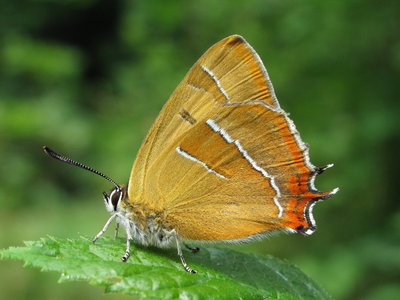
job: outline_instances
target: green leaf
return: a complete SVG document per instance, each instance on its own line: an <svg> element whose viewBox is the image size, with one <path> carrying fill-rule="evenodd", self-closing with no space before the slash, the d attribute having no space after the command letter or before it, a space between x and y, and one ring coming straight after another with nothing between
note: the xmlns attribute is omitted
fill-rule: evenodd
<svg viewBox="0 0 400 300"><path fill-rule="evenodd" d="M332 299L327 293L297 268L283 261L273 257L241 253L233 250L214 247L202 247L198 253L183 251L189 265L197 270L197 274L187 273L182 267L175 249L164 250L152 248L144 248L134 245L132 251L132 255L127 263L120 262L120 257L124 252L125 243L122 239L100 238L94 245L89 238L72 239L61 239L53 237L47 237L37 241L25 242L26 247L13 247L0 251L2 259L12 259L23 260L26 266L40 267L44 271L56 271L61 273L60 281L73 280L87 280L91 285L105 286L107 292L117 292L153 298L170 299L310 299Z"/></svg>

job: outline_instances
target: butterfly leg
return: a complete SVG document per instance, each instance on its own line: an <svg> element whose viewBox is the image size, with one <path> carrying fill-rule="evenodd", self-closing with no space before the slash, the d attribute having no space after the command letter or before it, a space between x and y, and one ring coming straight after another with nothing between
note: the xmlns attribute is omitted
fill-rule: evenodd
<svg viewBox="0 0 400 300"><path fill-rule="evenodd" d="M192 253L196 253L201 249L198 247L194 247L187 245L189 244L183 243L185 247L191 251Z"/></svg>
<svg viewBox="0 0 400 300"><path fill-rule="evenodd" d="M118 214L113 214L107 221L102 230L93 238L92 242L95 243L98 239L100 237L105 233L111 223L117 215Z"/></svg>
<svg viewBox="0 0 400 300"><path fill-rule="evenodd" d="M177 234L175 232L175 238L177 247L178 255L180 258L182 264L185 270L190 273L197 273L197 271L193 269L190 268L187 264L184 258L181 247L179 238Z"/></svg>
<svg viewBox="0 0 400 300"><path fill-rule="evenodd" d="M126 232L126 249L125 253L121 258L122 261L125 262L127 261L130 256L130 246L132 238L129 228L129 222L127 226L125 226Z"/></svg>
<svg viewBox="0 0 400 300"><path fill-rule="evenodd" d="M115 238L119 237L118 236L119 227L119 223L117 221L115 229Z"/></svg>

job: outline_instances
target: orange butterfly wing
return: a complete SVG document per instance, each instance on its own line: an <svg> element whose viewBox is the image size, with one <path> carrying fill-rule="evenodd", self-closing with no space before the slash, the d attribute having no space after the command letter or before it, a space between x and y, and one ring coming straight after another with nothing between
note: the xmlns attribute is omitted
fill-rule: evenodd
<svg viewBox="0 0 400 300"><path fill-rule="evenodd" d="M194 65L170 97L158 116L141 147L131 172L129 183L129 196L133 199L138 200L143 198L145 185L145 179L147 170L159 156L159 152L167 145L174 142L174 137L180 136L192 128L191 122L205 119L214 110L227 102L223 94L213 78L203 70L201 66L206 66L214 72L215 76L220 78L220 84L225 84L229 82L238 82L234 85L230 84L231 89L226 90L236 102L254 99L264 100L271 105L275 105L275 98L267 78L265 70L257 55L242 37L234 35L226 38L211 47ZM186 113L190 111L190 116Z"/></svg>
<svg viewBox="0 0 400 300"><path fill-rule="evenodd" d="M267 74L258 56L248 43L240 36L230 36L211 47L195 64L172 95L160 113L141 148L133 167L128 188L129 203L156 212L161 218L163 225L175 229L181 237L196 240L237 240L263 233L271 230L287 228L310 234L315 226L312 217L311 209L316 200L330 196L334 191L327 193L318 192L313 186L314 175L323 170L314 167L309 161L307 148L301 140L292 122L279 106Z"/></svg>

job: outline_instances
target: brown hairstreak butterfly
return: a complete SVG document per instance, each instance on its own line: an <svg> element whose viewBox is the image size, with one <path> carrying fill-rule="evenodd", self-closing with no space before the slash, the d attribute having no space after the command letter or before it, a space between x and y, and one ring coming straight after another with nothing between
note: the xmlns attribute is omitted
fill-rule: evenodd
<svg viewBox="0 0 400 300"><path fill-rule="evenodd" d="M103 229L94 238L93 243L105 232L113 220L124 229L127 238L126 251L121 260L126 261L130 254L130 243L134 238L139 244L166 247L175 245L185 271L196 272L186 264L181 248L182 241L246 242L278 230L308 235L313 233L316 227L312 212L313 205L319 200L328 198L337 192L338 188L328 192L319 192L314 185L314 178L333 164L318 168L311 164L307 145L303 143L293 122L279 105L268 75L258 55L242 37L233 34L211 47L194 65L166 103L149 132L139 151L133 166L127 186L118 184L102 173L58 154L44 146L45 153L57 159L93 172L109 180L115 187L109 194L103 193L106 208L111 214Z"/></svg>

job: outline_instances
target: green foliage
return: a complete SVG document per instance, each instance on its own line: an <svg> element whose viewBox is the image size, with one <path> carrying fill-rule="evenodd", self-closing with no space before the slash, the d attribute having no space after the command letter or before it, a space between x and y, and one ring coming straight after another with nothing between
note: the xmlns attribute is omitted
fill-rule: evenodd
<svg viewBox="0 0 400 300"><path fill-rule="evenodd" d="M24 261L26 266L38 267L45 271L55 271L61 273L60 281L87 280L91 285L105 286L107 292L117 292L153 298L168 299L308 299L331 299L327 293L297 268L283 261L271 256L250 255L227 249L211 247L202 247L198 253L194 254L185 251L185 256L192 266L199 272L195 274L187 273L182 267L174 249L164 251L157 249L145 249L134 247L133 254L127 263L122 263L119 258L124 251L124 242L110 238L102 238L94 245L87 237L73 240L48 237L37 241L26 242L24 247L9 248L0 252L3 259L15 259Z"/></svg>

